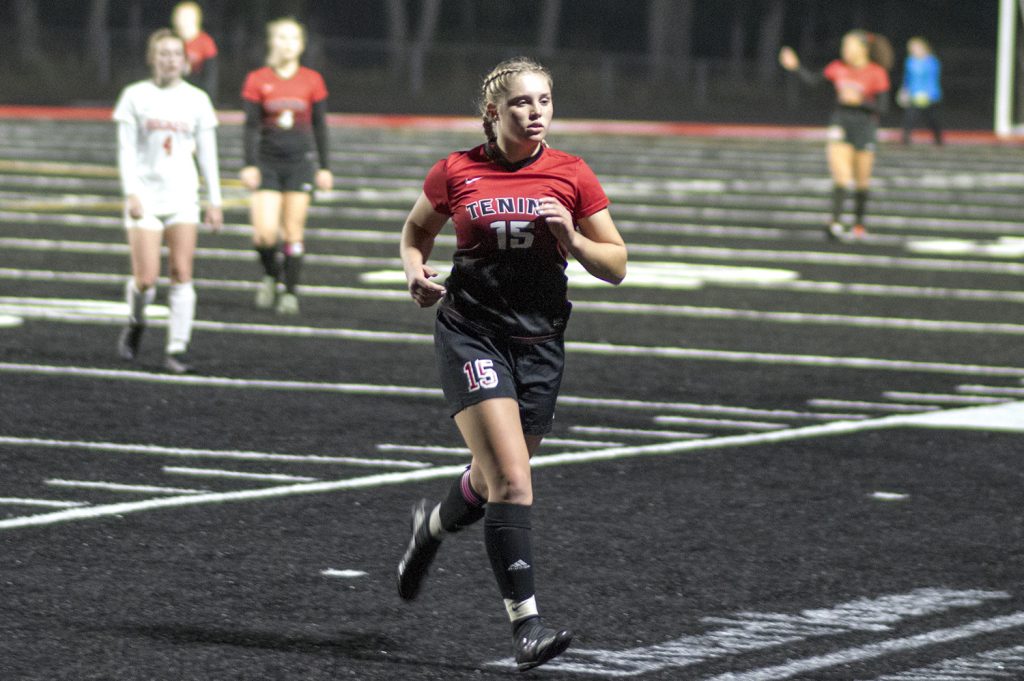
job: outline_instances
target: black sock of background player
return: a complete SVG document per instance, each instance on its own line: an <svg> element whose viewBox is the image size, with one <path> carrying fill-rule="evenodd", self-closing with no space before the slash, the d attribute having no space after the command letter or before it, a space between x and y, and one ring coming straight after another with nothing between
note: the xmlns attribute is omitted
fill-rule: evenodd
<svg viewBox="0 0 1024 681"><path fill-rule="evenodd" d="M840 185L834 185L832 193L832 222L837 223L841 222L841 218L846 197L847 192L846 188Z"/></svg>
<svg viewBox="0 0 1024 681"><path fill-rule="evenodd" d="M475 523L484 517L486 500L481 497L472 487L470 480L470 469L467 467L463 474L453 482L446 497L438 506L438 524L443 532L456 532ZM433 524L431 528L433 534L434 529Z"/></svg>
<svg viewBox="0 0 1024 681"><path fill-rule="evenodd" d="M274 246L267 246L255 247L266 276L277 279L279 275L279 270L277 258L278 254L278 249L276 245Z"/></svg>
<svg viewBox="0 0 1024 681"><path fill-rule="evenodd" d="M869 191L865 189L866 190L857 190L854 195L855 201L855 224L863 226Z"/></svg>
<svg viewBox="0 0 1024 681"><path fill-rule="evenodd" d="M539 615L535 600L530 515L531 507L526 505L489 502L486 507L484 535L487 553L514 632L523 624Z"/></svg>
<svg viewBox="0 0 1024 681"><path fill-rule="evenodd" d="M284 280L285 288L288 293L294 294L299 280L304 250L304 245L302 242L286 243L284 249Z"/></svg>

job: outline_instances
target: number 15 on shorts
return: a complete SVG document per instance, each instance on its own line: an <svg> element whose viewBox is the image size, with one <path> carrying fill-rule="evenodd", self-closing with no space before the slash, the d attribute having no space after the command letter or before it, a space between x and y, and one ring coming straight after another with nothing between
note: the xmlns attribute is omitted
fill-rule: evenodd
<svg viewBox="0 0 1024 681"><path fill-rule="evenodd" d="M463 370L467 378L469 392L475 392L482 388L486 389L498 386L498 376L493 367L493 360L489 359L479 359L474 361L469 361L464 364Z"/></svg>

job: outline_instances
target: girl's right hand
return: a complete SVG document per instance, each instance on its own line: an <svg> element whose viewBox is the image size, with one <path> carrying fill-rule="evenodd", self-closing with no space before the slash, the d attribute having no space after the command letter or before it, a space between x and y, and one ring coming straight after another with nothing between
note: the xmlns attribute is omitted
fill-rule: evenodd
<svg viewBox="0 0 1024 681"><path fill-rule="evenodd" d="M425 308L430 307L443 298L446 292L445 287L429 280L438 276L438 272L429 266L423 265L420 272L407 272L408 288L411 296L418 306Z"/></svg>
<svg viewBox="0 0 1024 681"><path fill-rule="evenodd" d="M261 183L261 173L258 167L254 166L246 166L241 169L239 176L242 183L245 188L251 191L258 189Z"/></svg>
<svg viewBox="0 0 1024 681"><path fill-rule="evenodd" d="M779 61L781 66L788 71L796 71L800 66L800 61L795 51L791 47L783 46L779 53Z"/></svg>
<svg viewBox="0 0 1024 681"><path fill-rule="evenodd" d="M126 209L129 216L134 220L140 220L143 216L143 207L140 199L137 195L133 194L127 196L125 200Z"/></svg>

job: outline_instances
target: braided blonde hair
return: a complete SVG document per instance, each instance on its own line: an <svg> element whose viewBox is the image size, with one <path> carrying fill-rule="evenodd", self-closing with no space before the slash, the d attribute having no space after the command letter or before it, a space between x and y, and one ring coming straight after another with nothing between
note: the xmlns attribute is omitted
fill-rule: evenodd
<svg viewBox="0 0 1024 681"><path fill-rule="evenodd" d="M549 88L553 85L551 74L544 66L526 57L515 57L501 62L495 66L489 74L483 80L479 105L484 133L487 140L486 149L489 157L501 159L503 155L497 143L497 136L494 130L494 120L489 110L489 105L496 105L508 95L513 81L518 76L529 73L539 74L547 80Z"/></svg>

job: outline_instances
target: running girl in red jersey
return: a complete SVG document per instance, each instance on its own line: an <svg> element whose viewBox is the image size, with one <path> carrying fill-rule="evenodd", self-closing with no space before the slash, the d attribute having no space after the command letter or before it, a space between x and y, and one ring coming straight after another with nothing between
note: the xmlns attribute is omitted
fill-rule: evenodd
<svg viewBox="0 0 1024 681"><path fill-rule="evenodd" d="M564 334L571 306L567 299L566 258L571 254L594 276L616 285L625 277L627 252L608 210L608 200L593 172L582 159L548 147L544 142L553 113L550 74L541 66L522 57L499 64L483 81L481 107L486 143L467 151L455 152L433 166L402 230L401 254L411 296L423 308L441 301L435 328L435 351L450 412L473 456L470 468L453 483L445 499L435 506L421 500L413 509L412 535L398 569L398 591L403 600L415 598L443 536L484 518L484 542L513 630L515 657L520 671L536 667L564 651L572 641L572 631L543 626L535 600L530 514L533 499L530 458L550 429L564 366ZM451 218L458 239L452 272L444 285L432 281L439 273L426 264L437 234Z"/></svg>
<svg viewBox="0 0 1024 681"><path fill-rule="evenodd" d="M333 186L333 179L329 166L328 133L326 123L327 89L320 73L299 64L306 42L305 28L294 19L286 18L270 22L267 27L269 53L266 66L249 73L242 90L243 106L246 117L244 135L244 164L240 176L244 186L253 191L251 199L251 217L254 228L254 243L264 270L264 276L256 296L256 306L263 308L275 307L281 314L296 314L299 310L297 290L304 247L304 229L313 187L325 192ZM283 231L283 267L278 264L278 241ZM277 298L277 283L283 274L285 293Z"/></svg>
<svg viewBox="0 0 1024 681"><path fill-rule="evenodd" d="M202 11L197 2L187 1L178 3L172 12L172 25L175 31L185 42L185 48L189 66L186 78L189 82L205 91L214 103L217 97L219 63L217 46L212 37L202 29Z"/></svg>
<svg viewBox="0 0 1024 681"><path fill-rule="evenodd" d="M196 159L202 171L210 198L205 221L216 231L223 222L215 131L217 120L209 97L201 90L183 81L186 62L183 40L168 29L162 29L149 36L147 58L153 77L130 85L122 91L112 114L118 128L118 162L125 203L125 223L131 256L132 276L125 287L130 319L118 342L118 354L127 361L136 359L146 324L145 307L154 300L160 267L162 242L168 246L171 283L168 298L170 311L164 367L173 373L186 373L192 369L187 355L195 312L196 296L192 282L193 263L200 211Z"/></svg>
<svg viewBox="0 0 1024 681"><path fill-rule="evenodd" d="M880 115L887 110L890 85L888 70L893 66L893 50L887 39L877 34L856 30L845 34L841 47L841 58L830 62L820 76L803 68L795 52L790 47L783 47L779 55L780 63L785 69L798 73L806 82L813 83L826 79L835 86L837 105L829 127L828 160L833 183L831 224L827 227L827 234L834 239L843 239L848 235L840 221L849 185L855 184L855 221L850 233L857 238L865 233L864 220L877 143L877 126Z"/></svg>

